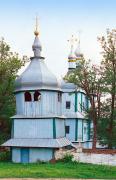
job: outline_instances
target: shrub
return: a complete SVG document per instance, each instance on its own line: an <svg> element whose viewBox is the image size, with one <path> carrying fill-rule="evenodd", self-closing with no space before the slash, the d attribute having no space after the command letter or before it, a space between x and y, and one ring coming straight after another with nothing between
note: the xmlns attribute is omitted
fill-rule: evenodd
<svg viewBox="0 0 116 180"><path fill-rule="evenodd" d="M4 152L0 152L0 161L9 161L11 158L10 151L2 151Z"/></svg>
<svg viewBox="0 0 116 180"><path fill-rule="evenodd" d="M62 157L62 161L66 163L71 162L73 162L73 155L71 154L65 154L63 158Z"/></svg>

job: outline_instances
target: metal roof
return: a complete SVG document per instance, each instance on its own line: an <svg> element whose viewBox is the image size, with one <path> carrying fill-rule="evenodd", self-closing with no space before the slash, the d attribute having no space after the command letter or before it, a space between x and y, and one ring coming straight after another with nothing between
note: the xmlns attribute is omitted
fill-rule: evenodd
<svg viewBox="0 0 116 180"><path fill-rule="evenodd" d="M40 148L38 147L54 148L59 148L71 145L71 146L75 147L74 146L66 137L62 138L55 139L43 138L39 139L33 138L25 138L27 139L23 138L16 138L8 140L8 141L1 145L1 146L8 147L33 147Z"/></svg>
<svg viewBox="0 0 116 180"><path fill-rule="evenodd" d="M42 89L43 90L60 90L60 89L57 78L55 76L52 72L49 71L44 61L41 57L34 57L31 61L31 62L24 72L16 79L15 86L15 92L19 91L32 90Z"/></svg>
<svg viewBox="0 0 116 180"><path fill-rule="evenodd" d="M10 118L15 119L47 119L51 118L54 119L52 118L64 119L67 117L63 115L61 116L59 116L52 114L44 116L37 116L39 115L33 116L19 115L15 114L17 115L15 115Z"/></svg>
<svg viewBox="0 0 116 180"><path fill-rule="evenodd" d="M81 112L67 112L63 114L66 116L64 117L69 118L74 118L85 119L89 119L85 117L87 116L83 113Z"/></svg>
<svg viewBox="0 0 116 180"><path fill-rule="evenodd" d="M63 92L75 92L76 90L76 85L74 83L70 83L66 81L62 80L61 79L60 85Z"/></svg>

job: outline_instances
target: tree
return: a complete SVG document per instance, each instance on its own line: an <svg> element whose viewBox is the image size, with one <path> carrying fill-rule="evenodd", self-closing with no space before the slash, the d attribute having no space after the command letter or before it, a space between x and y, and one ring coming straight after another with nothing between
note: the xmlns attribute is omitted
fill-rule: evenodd
<svg viewBox="0 0 116 180"><path fill-rule="evenodd" d="M91 63L89 59L89 61L85 61L84 59L80 62L80 66L79 66L71 73L64 79L66 79L70 82L72 82L76 84L77 86L84 90L86 94L88 99L89 99L91 107L90 108L87 113L88 113L88 118L92 120L93 122L93 143L92 148L95 149L96 149L97 135L97 128L98 120L100 116L101 112L101 91L103 84L101 80L102 80L102 74L100 68L96 66L91 66Z"/></svg>
<svg viewBox="0 0 116 180"><path fill-rule="evenodd" d="M81 66L77 68L67 77L66 78L67 80L74 83L85 91L90 102L91 107L90 108L88 112L89 118L94 121L93 122L93 149L95 149L97 140L97 138L102 145L107 145L108 148L112 148L116 147L116 30L112 30L112 31L107 30L107 37L103 36L97 39L101 42L100 43L102 48L102 52L103 58L101 62L100 67L95 66L94 64L92 67L90 61L86 61L83 59L81 63Z"/></svg>
<svg viewBox="0 0 116 180"><path fill-rule="evenodd" d="M103 51L102 52L103 57L101 65L103 69L104 73L103 71L104 76L103 78L103 82L105 85L103 89L101 90L106 94L106 98L103 109L104 109L103 114L101 117L101 120L103 126L104 122L105 120L106 122L106 130L104 134L103 133L104 144L108 144L108 147L111 148L116 147L116 29L111 30L111 32L108 28L107 33L107 37L103 36L100 38L98 38L99 41L101 45ZM102 138L102 134L100 134L101 136Z"/></svg>
<svg viewBox="0 0 116 180"><path fill-rule="evenodd" d="M10 46L5 42L3 38L2 39L0 42L0 138L0 142L4 141L4 139L8 137L10 128L10 118L15 112L15 100L13 92L14 90L14 82L17 75L18 70L26 63L25 58L22 59L22 60L19 58L17 53L12 53L10 50Z"/></svg>

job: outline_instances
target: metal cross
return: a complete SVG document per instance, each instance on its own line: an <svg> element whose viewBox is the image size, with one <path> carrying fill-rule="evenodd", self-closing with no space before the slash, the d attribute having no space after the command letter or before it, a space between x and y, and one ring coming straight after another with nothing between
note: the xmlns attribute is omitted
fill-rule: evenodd
<svg viewBox="0 0 116 180"><path fill-rule="evenodd" d="M74 36L73 34L70 39L67 41L70 43L71 47L71 52L73 49L74 45L77 40Z"/></svg>
<svg viewBox="0 0 116 180"><path fill-rule="evenodd" d="M36 26L36 31L38 31L38 16L36 14L36 25L35 28Z"/></svg>

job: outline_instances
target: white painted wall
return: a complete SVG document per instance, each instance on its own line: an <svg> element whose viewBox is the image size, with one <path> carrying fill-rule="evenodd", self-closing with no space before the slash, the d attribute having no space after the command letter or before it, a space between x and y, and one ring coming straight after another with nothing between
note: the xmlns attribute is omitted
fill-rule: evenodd
<svg viewBox="0 0 116 180"><path fill-rule="evenodd" d="M61 150L57 150L55 153L55 159L61 159L65 156L64 155L68 154L72 154L73 156L73 160L79 162L87 163L96 164L107 165L116 166L116 154L112 155L113 154L103 154L87 153L83 153L82 151L78 152L77 152L74 150L67 150L59 149ZM76 150L78 151L78 149Z"/></svg>
<svg viewBox="0 0 116 180"><path fill-rule="evenodd" d="M75 153L74 156L74 160L85 163L100 164L105 165L109 165L116 166L116 153L115 155L107 154L101 154L87 153Z"/></svg>

